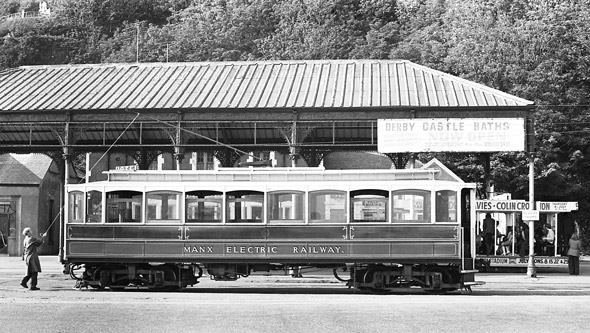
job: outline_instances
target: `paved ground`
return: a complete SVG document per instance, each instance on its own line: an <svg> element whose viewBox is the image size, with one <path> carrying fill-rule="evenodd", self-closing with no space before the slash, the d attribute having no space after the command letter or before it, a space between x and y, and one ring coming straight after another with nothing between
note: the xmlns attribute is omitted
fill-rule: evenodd
<svg viewBox="0 0 590 333"><path fill-rule="evenodd" d="M566 267L549 269L538 269L536 278L528 278L526 271L503 273L481 273L476 276L476 280L485 282L484 286L473 286L473 294L508 295L526 295L530 294L541 295L590 295L590 257L581 259L581 276L570 276ZM206 277L202 278L199 284L186 290L186 292L195 292L223 288L245 288L243 292L248 292L248 288L266 290L270 289L299 288L299 292L312 289L322 292L346 292L346 287L332 276L330 271L317 271L305 271L302 278L294 278L283 275L255 275L232 282L220 282L212 281ZM63 268L56 256L41 256L41 262L43 270L39 277L39 287L44 291L72 290L76 282L62 273ZM25 291L19 284L25 270L25 265L20 257L5 257L0 257L0 298L6 296L6 292L15 291Z"/></svg>
<svg viewBox="0 0 590 333"><path fill-rule="evenodd" d="M429 295L419 289L401 290L389 295L374 294L348 289L327 271L307 271L301 279L283 275L271 276L253 276L233 282L216 282L204 277L198 285L179 292L137 291L115 292L89 289L74 290L75 281L62 274L62 267L55 256L41 257L43 269L40 278L41 291L30 291L18 285L26 267L20 258L0 256L0 326L3 332L115 332L119 333L134 332L242 332L273 333L284 329L305 332L473 332L587 332L587 310L590 305L590 261L583 261L581 276L570 276L565 268L538 271L537 278L526 278L526 272L478 274L477 279L487 283L473 288L473 294L469 296L456 292L445 295ZM22 314L28 314L25 330Z"/></svg>

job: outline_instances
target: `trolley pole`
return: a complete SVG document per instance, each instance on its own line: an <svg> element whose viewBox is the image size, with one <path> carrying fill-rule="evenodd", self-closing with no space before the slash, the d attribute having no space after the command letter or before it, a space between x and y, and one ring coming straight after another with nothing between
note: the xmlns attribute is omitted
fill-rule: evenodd
<svg viewBox="0 0 590 333"><path fill-rule="evenodd" d="M529 230L529 258L527 268L527 277L532 278L536 278L537 270L534 261L534 220L528 220ZM531 209L534 209L534 157L533 153L529 153L529 201Z"/></svg>

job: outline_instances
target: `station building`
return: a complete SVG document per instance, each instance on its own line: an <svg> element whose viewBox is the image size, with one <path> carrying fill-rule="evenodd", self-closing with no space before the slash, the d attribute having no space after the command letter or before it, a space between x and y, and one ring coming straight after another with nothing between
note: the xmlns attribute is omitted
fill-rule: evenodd
<svg viewBox="0 0 590 333"><path fill-rule="evenodd" d="M412 121L416 120L453 121L464 119L516 119L520 127L519 149L531 151L533 145L534 103L452 75L403 60L276 60L238 62L97 64L85 65L26 66L0 72L0 154L40 153L51 156L55 165L47 170L59 169L60 186L78 177L75 170L63 167L82 154L86 155L86 182L104 179L103 171L118 168L136 167L142 170L208 170L220 167L247 167L262 162L267 166L315 167L322 166L327 169L364 168L403 168L413 164L413 157L421 148L410 145L394 151L379 152L378 124L382 120ZM0 179L1 194L9 203L5 220L16 220L7 245L11 255L21 255L22 239L18 235L24 226L31 226L35 232L42 232L50 216L61 210L44 203L49 200L59 207L57 185L48 190L40 174L36 185L37 196L44 196L38 215L30 217L23 209L30 206L19 186ZM407 144L414 144L411 133L400 133L392 139L403 138ZM480 150L476 147L473 151L485 154L495 150ZM475 140L464 140L463 144L470 144ZM53 246L43 251L56 251ZM444 144L439 137L435 144Z"/></svg>
<svg viewBox="0 0 590 333"><path fill-rule="evenodd" d="M35 236L49 230L45 245L39 249L41 254L57 254L59 243L59 227L49 229L52 224L59 224L63 186L58 165L48 156L41 154L2 154L0 158L0 234L2 246L0 250L0 255L22 255L22 249L17 245L22 244L23 237L21 231L26 227L31 227ZM75 182L75 177L70 180Z"/></svg>

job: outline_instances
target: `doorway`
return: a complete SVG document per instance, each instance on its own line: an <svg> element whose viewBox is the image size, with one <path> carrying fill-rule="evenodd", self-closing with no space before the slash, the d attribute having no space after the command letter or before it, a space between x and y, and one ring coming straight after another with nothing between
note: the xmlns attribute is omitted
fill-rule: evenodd
<svg viewBox="0 0 590 333"><path fill-rule="evenodd" d="M11 244L12 240L16 239L16 201L0 201L0 237L3 239L0 239L0 247L2 247L0 250L0 255L8 254L9 245ZM6 244L6 246L2 245Z"/></svg>

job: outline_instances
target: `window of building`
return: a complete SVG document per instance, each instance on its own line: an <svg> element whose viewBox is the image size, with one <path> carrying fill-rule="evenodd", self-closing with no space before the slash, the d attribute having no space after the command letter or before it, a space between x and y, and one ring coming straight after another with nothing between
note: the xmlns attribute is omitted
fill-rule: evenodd
<svg viewBox="0 0 590 333"><path fill-rule="evenodd" d="M169 191L159 191L155 192L146 193L146 199L147 211L146 209L147 222L175 221L179 220L179 211L180 193Z"/></svg>
<svg viewBox="0 0 590 333"><path fill-rule="evenodd" d="M185 199L186 209L186 222L195 222L199 223L216 222L222 222L222 201L223 197L221 192L209 191L195 191L186 193Z"/></svg>
<svg viewBox="0 0 590 333"><path fill-rule="evenodd" d="M269 223L304 223L304 192L298 191L281 191L279 192L272 192L268 194L268 215Z"/></svg>
<svg viewBox="0 0 590 333"><path fill-rule="evenodd" d="M436 191L436 222L457 222L457 192L449 190Z"/></svg>
<svg viewBox="0 0 590 333"><path fill-rule="evenodd" d="M141 222L142 218L142 200L143 196L141 192L133 191L115 191L107 193L107 222L112 223Z"/></svg>
<svg viewBox="0 0 590 333"><path fill-rule="evenodd" d="M393 202L393 222L401 223L408 222L431 223L430 212L431 208L430 201L430 191L420 190L399 190L392 192Z"/></svg>
<svg viewBox="0 0 590 333"><path fill-rule="evenodd" d="M8 200L10 201L0 201L0 229L6 238L7 237L12 238L17 237L16 222L16 201ZM5 241L7 240L5 237Z"/></svg>
<svg viewBox="0 0 590 333"><path fill-rule="evenodd" d="M328 190L323 190L321 191L313 191L309 193L309 219L310 223L346 223L346 191Z"/></svg>
<svg viewBox="0 0 590 333"><path fill-rule="evenodd" d="M69 222L74 223L84 223L84 212L83 208L84 198L84 193L80 191L69 192Z"/></svg>
<svg viewBox="0 0 590 333"><path fill-rule="evenodd" d="M389 198L388 191L374 190L360 190L358 191L352 191L350 195L351 205L351 222L388 222L388 202Z"/></svg>
<svg viewBox="0 0 590 333"><path fill-rule="evenodd" d="M227 211L227 222L231 223L250 222L263 222L264 193L256 191L234 191L226 193Z"/></svg>
<svg viewBox="0 0 590 333"><path fill-rule="evenodd" d="M192 157L194 158L196 157L196 170L214 170L215 168L215 161L213 153L209 152L203 152L199 151L201 152L196 152L192 153L197 156Z"/></svg>
<svg viewBox="0 0 590 333"><path fill-rule="evenodd" d="M86 221L89 223L98 223L102 222L102 192L98 191L88 191L86 195Z"/></svg>

